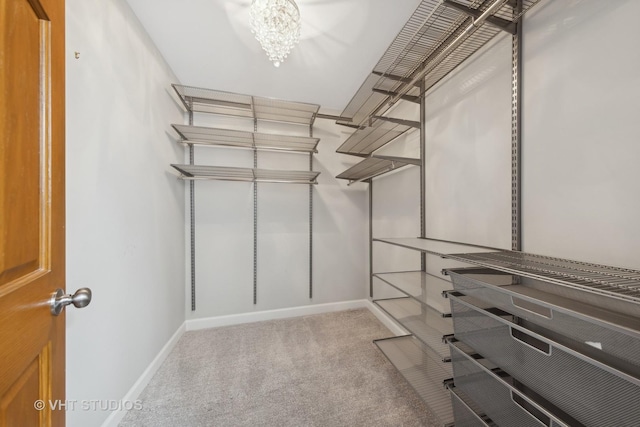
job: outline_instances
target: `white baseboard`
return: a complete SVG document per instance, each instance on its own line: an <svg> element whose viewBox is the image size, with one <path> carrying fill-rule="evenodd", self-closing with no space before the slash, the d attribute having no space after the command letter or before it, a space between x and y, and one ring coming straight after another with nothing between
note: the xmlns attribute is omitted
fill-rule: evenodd
<svg viewBox="0 0 640 427"><path fill-rule="evenodd" d="M127 401L131 402L136 400L152 378L186 330L185 323L183 323L164 346L127 393L122 399L123 402ZM127 413L126 409L122 409L117 411L112 412L102 425L102 427L117 427Z"/></svg>
<svg viewBox="0 0 640 427"><path fill-rule="evenodd" d="M361 308L369 308L370 303L366 300L354 300L350 301L312 305L280 309L213 317L200 319L192 319L186 321L186 330L191 331L226 326L270 320L333 312Z"/></svg>
<svg viewBox="0 0 640 427"><path fill-rule="evenodd" d="M398 323L386 314L377 306L368 300L365 300L367 304L367 308L375 315L378 320L388 328L391 332L397 336L406 335L410 333L401 327Z"/></svg>

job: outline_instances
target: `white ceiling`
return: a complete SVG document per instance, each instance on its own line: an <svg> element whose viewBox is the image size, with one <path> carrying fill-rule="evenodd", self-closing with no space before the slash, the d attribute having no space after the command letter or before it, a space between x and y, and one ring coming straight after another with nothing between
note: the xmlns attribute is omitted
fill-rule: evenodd
<svg viewBox="0 0 640 427"><path fill-rule="evenodd" d="M297 0L302 20L301 40L279 69L273 66L251 33L248 25L250 0L127 0L133 10L179 79L182 84L219 90L319 104L323 111L341 112L416 8L421 0Z"/></svg>

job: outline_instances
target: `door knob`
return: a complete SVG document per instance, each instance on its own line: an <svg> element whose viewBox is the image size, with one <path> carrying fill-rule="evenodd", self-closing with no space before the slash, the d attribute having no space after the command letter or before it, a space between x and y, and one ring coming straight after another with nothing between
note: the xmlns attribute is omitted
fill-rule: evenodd
<svg viewBox="0 0 640 427"><path fill-rule="evenodd" d="M52 295L50 302L51 309L51 313L55 316L59 315L65 306L72 304L77 308L82 308L87 306L91 302L92 294L90 288L80 288L72 295L64 293L63 289L58 288Z"/></svg>

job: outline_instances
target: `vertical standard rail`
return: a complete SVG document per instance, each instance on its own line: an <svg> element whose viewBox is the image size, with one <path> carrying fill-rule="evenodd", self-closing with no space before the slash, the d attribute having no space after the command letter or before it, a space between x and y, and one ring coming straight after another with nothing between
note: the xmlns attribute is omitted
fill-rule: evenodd
<svg viewBox="0 0 640 427"><path fill-rule="evenodd" d="M312 299L313 297L313 184L309 184L309 298ZM309 152L309 171L313 171L313 152ZM313 124L310 124L309 133L310 137L313 137Z"/></svg>
<svg viewBox="0 0 640 427"><path fill-rule="evenodd" d="M426 151L426 103L425 84L424 78L423 80L422 78L420 90L420 142L420 195L420 237L425 238L426 236L426 197L425 193L426 177L426 171L425 167L426 161L425 155ZM426 272L426 253L421 251L421 271Z"/></svg>
<svg viewBox="0 0 640 427"><path fill-rule="evenodd" d="M522 250L521 218L522 214L521 209L521 143L522 97L522 17L516 24L517 28L516 34L512 36L512 115L511 164L512 188L511 200L512 210L512 250L518 251ZM522 0L517 0L513 10L514 19L522 12Z"/></svg>
<svg viewBox="0 0 640 427"><path fill-rule="evenodd" d="M195 180L190 180L190 241L191 275L191 311L196 311L196 284L195 261L195 184ZM189 143L189 164L194 166L194 145ZM189 125L193 125L193 109L189 107Z"/></svg>
<svg viewBox="0 0 640 427"><path fill-rule="evenodd" d="M369 294L370 298L373 298L373 227L372 223L373 215L373 178L369 179L369 187L368 185L369 192L369 223L369 279L370 283L369 290Z"/></svg>
<svg viewBox="0 0 640 427"><path fill-rule="evenodd" d="M253 215L253 304L256 305L257 303L257 252L258 250L257 245L258 221L257 217L258 211L258 182L254 181L254 192ZM258 157L257 150L254 146L253 155L254 153L254 168L258 168ZM257 121L254 117L254 131L257 131Z"/></svg>

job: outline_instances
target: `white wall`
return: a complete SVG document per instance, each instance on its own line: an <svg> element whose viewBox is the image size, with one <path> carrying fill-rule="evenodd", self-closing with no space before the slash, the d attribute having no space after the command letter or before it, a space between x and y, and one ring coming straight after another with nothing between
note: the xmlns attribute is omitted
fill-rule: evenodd
<svg viewBox="0 0 640 427"><path fill-rule="evenodd" d="M633 21L640 12L640 3L636 1L601 2L596 0L570 1L543 0L525 17L523 56L522 213L523 251L640 269L637 255L640 249L640 200L636 195L640 174L636 159L640 158L640 125L635 116L640 109L640 51L636 45L640 37L640 29ZM511 37L502 35L485 47L427 93L426 174L426 214L427 236L510 249L510 228L511 50ZM397 200L400 187L409 199L417 195L401 183L384 189L388 196ZM427 267L439 266L443 262L429 259ZM400 214L395 227L399 227L407 220Z"/></svg>
<svg viewBox="0 0 640 427"><path fill-rule="evenodd" d="M524 64L523 191L523 249L530 252L640 269L640 220L640 200L638 194L640 147L640 122L637 117L640 110L640 52L638 46L640 31L636 18L640 13L640 2L631 0L609 2L595 1L546 1L540 3L526 21L524 29Z"/></svg>
<svg viewBox="0 0 640 427"><path fill-rule="evenodd" d="M428 92L426 100L426 171L425 194L426 233L428 237L510 249L511 243L511 37L498 36Z"/></svg>
<svg viewBox="0 0 640 427"><path fill-rule="evenodd" d="M257 305L253 305L253 183L218 181L196 181L196 311L190 311L190 270L187 290L187 318L195 319L365 298L364 284L367 280L367 196L365 190L347 187L346 182L339 181L334 177L348 167L343 161L351 161L335 154L335 150L351 132L329 120L317 120L312 134L320 140L313 169L321 172L313 192L313 298L309 299L309 185L258 183L258 260ZM247 150L195 147L195 164L253 167L253 153ZM268 169L309 170L309 155L260 151L258 155L258 167ZM235 120L202 114L194 114L194 125L253 130L253 122L249 120ZM259 122L257 131L308 136L309 127Z"/></svg>
<svg viewBox="0 0 640 427"><path fill-rule="evenodd" d="M67 309L67 400L121 400L184 320L184 185L168 172L168 164L181 161L183 153L169 132L169 123L183 120L182 111L169 95L170 84L175 78L123 0L67 0L67 290L72 292L79 287L88 286L93 290L93 302L83 310ZM72 427L99 426L110 414L103 411L84 411L77 409L67 411L67 426ZM79 51L80 59L74 59L74 51Z"/></svg>

